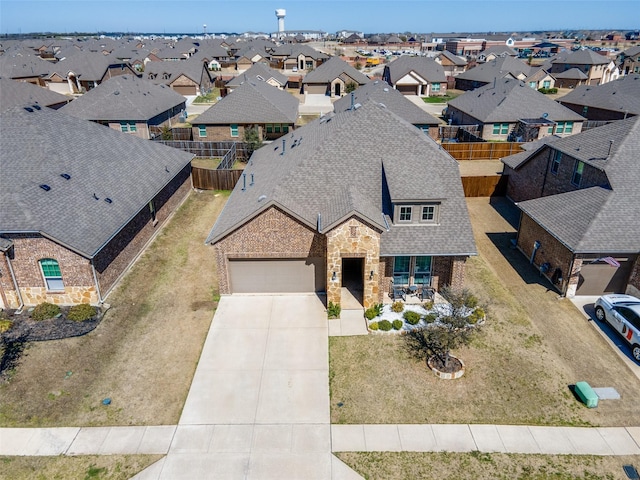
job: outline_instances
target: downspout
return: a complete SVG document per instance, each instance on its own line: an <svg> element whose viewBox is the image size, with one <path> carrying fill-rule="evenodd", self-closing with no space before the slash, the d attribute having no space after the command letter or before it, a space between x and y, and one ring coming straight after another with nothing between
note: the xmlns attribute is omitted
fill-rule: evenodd
<svg viewBox="0 0 640 480"><path fill-rule="evenodd" d="M95 268L93 259L91 259L90 263L94 280L96 286L96 290L98 298L99 303L102 304L104 303L104 299L102 297L96 271Z"/></svg>
<svg viewBox="0 0 640 480"><path fill-rule="evenodd" d="M19 312L21 312L23 307L24 307L24 303L14 271L12 267L11 261L8 255L5 254L5 258L6 258L12 280L16 290L20 304L17 310Z"/></svg>

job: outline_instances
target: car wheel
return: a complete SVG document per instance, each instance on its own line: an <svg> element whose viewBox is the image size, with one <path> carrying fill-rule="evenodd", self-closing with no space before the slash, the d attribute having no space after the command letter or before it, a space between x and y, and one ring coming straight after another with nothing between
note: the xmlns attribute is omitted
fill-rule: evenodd
<svg viewBox="0 0 640 480"><path fill-rule="evenodd" d="M605 319L605 313L602 307L596 307L595 312L596 319L599 321L604 321Z"/></svg>
<svg viewBox="0 0 640 480"><path fill-rule="evenodd" d="M635 344L635 345L632 346L632 354L636 361L640 362L640 345Z"/></svg>

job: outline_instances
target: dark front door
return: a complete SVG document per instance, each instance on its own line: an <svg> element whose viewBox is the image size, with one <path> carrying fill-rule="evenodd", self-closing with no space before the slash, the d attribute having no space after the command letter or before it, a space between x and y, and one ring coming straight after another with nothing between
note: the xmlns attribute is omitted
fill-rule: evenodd
<svg viewBox="0 0 640 480"><path fill-rule="evenodd" d="M340 83L336 83L334 86L334 95L337 97L341 96L341 85Z"/></svg>
<svg viewBox="0 0 640 480"><path fill-rule="evenodd" d="M363 301L364 273L364 258L342 258L342 285L344 294L350 294L361 306ZM344 298L343 299L343 303L347 303Z"/></svg>

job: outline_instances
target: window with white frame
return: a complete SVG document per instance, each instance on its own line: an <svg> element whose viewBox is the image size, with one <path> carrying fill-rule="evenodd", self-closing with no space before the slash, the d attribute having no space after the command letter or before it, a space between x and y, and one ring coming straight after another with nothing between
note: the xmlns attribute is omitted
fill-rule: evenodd
<svg viewBox="0 0 640 480"><path fill-rule="evenodd" d="M238 137L239 135L239 129L237 124L231 124L230 127L230 133L231 137Z"/></svg>
<svg viewBox="0 0 640 480"><path fill-rule="evenodd" d="M47 290L50 291L64 291L64 285L59 264L55 259L46 258L38 261L45 281Z"/></svg>
<svg viewBox="0 0 640 480"><path fill-rule="evenodd" d="M410 206L401 206L399 209L399 221L402 222L411 222L412 218L412 207Z"/></svg>
<svg viewBox="0 0 640 480"><path fill-rule="evenodd" d="M421 220L424 222L434 222L436 219L436 206L434 205L423 205L422 207L422 211Z"/></svg>
<svg viewBox="0 0 640 480"><path fill-rule="evenodd" d="M508 133L509 129L509 123L494 123L493 126L493 134L496 135L504 135Z"/></svg>
<svg viewBox="0 0 640 480"><path fill-rule="evenodd" d="M135 122L131 121L121 121L120 124L121 131L127 133L127 132L131 132L133 133L137 131L137 127Z"/></svg>
<svg viewBox="0 0 640 480"><path fill-rule="evenodd" d="M544 80L543 83L543 88L548 89L550 88L550 80Z"/></svg>
<svg viewBox="0 0 640 480"><path fill-rule="evenodd" d="M199 137L206 137L207 135L206 125L199 125L198 128L199 133Z"/></svg>
<svg viewBox="0 0 640 480"><path fill-rule="evenodd" d="M439 83L433 83L432 86L432 91L435 92L439 92L441 88L441 84Z"/></svg>

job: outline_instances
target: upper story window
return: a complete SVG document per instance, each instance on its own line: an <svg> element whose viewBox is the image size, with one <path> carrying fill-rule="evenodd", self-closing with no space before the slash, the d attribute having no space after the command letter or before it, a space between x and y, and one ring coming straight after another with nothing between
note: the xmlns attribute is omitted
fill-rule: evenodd
<svg viewBox="0 0 640 480"><path fill-rule="evenodd" d="M551 173L556 174L557 174L561 162L562 156L562 152L555 150L554 154L550 170L551 170Z"/></svg>
<svg viewBox="0 0 640 480"><path fill-rule="evenodd" d="M493 126L493 134L496 135L504 135L508 134L509 128L509 123L494 123Z"/></svg>
<svg viewBox="0 0 640 480"><path fill-rule="evenodd" d="M412 207L410 206L401 206L399 210L399 221L402 222L411 222L412 218Z"/></svg>
<svg viewBox="0 0 640 480"><path fill-rule="evenodd" d="M436 219L436 206L434 205L425 205L423 206L422 207L422 211L421 220L424 222L434 222Z"/></svg>
<svg viewBox="0 0 640 480"><path fill-rule="evenodd" d="M558 122L555 130L557 135L558 134L564 134L562 133L568 134L572 133L573 127L573 122L571 121L568 121L564 122Z"/></svg>
<svg viewBox="0 0 640 480"><path fill-rule="evenodd" d="M579 187L580 186L584 168L584 163L581 161L576 161L572 178L572 184Z"/></svg>
<svg viewBox="0 0 640 480"><path fill-rule="evenodd" d="M198 128L199 133L199 137L205 137L207 136L206 125L199 125Z"/></svg>
<svg viewBox="0 0 640 480"><path fill-rule="evenodd" d="M429 132L429 125L419 125L418 127L423 133L428 134Z"/></svg>
<svg viewBox="0 0 640 480"><path fill-rule="evenodd" d="M231 137L238 137L239 135L239 129L237 124L231 124L230 127L230 133Z"/></svg>
<svg viewBox="0 0 640 480"><path fill-rule="evenodd" d="M126 133L127 132L131 132L133 133L137 131L137 127L135 122L131 121L121 121L120 124L121 131Z"/></svg>
<svg viewBox="0 0 640 480"><path fill-rule="evenodd" d="M48 258L39 261L40 266L46 285L48 291L64 291L64 285L59 264L56 260Z"/></svg>

